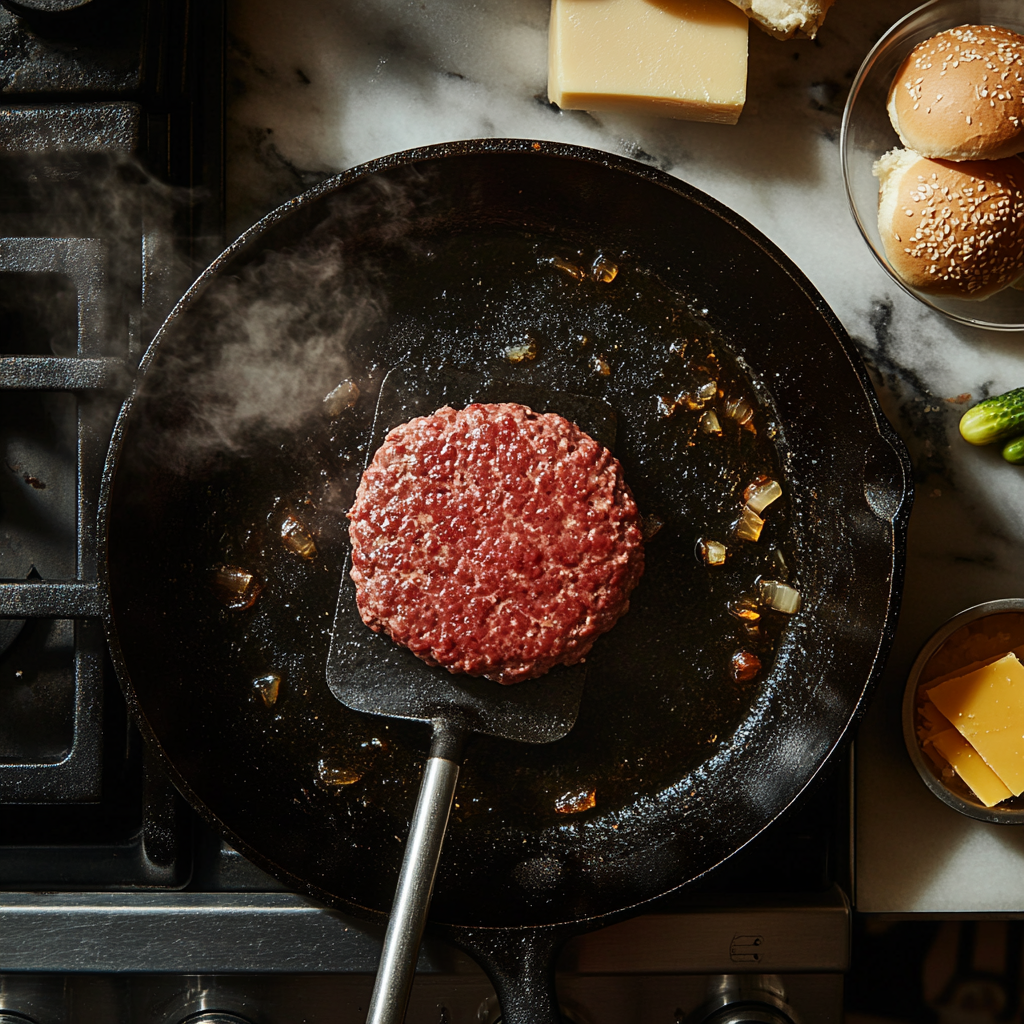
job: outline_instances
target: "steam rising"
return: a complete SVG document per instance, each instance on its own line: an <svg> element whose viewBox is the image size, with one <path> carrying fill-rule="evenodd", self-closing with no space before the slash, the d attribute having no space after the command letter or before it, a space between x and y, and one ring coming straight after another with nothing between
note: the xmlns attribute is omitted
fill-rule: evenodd
<svg viewBox="0 0 1024 1024"><path fill-rule="evenodd" d="M15 250L19 237L67 238L73 250L89 254L90 269L100 286L95 300L78 294L80 329L83 301L89 301L89 329L75 341L63 318L64 306L47 301L54 283L39 280L41 326L51 336L50 352L36 354L108 356L137 361L149 337L194 275L191 256L174 245L173 238L189 234L191 213L199 207L205 197L166 184L149 174L134 157L123 153L45 153L0 155L0 167L11 195L17 196L17 212L5 211L3 234L10 235ZM24 338L6 339L4 350L23 353ZM214 253L210 251L197 257L204 260Z"/></svg>
<svg viewBox="0 0 1024 1024"><path fill-rule="evenodd" d="M297 433L313 414L325 415L323 399L352 374L349 344L382 322L381 304L361 274L348 271L340 242L321 249L302 252L269 252L261 264L237 276L214 282L196 310L185 314L189 325L186 344L178 335L166 358L158 356L152 372L169 379L158 388L170 388L187 419L179 422L178 443L197 448L237 453L277 432Z"/></svg>
<svg viewBox="0 0 1024 1024"><path fill-rule="evenodd" d="M217 453L250 455L313 427L311 417L322 427L335 403L324 400L344 382L355 379L357 395L366 388L366 375L380 368L366 365L367 353L379 349L372 341L385 331L387 280L394 255L423 246L409 224L429 211L430 180L415 169L404 169L392 180L377 175L288 210L282 219L264 225L227 261L217 266L185 308L170 319L142 383L146 409L134 411L145 420L146 444L177 460L206 462Z"/></svg>
<svg viewBox="0 0 1024 1024"><path fill-rule="evenodd" d="M140 391L159 396L161 408L135 411L149 455L189 460L190 454L251 453L273 433L297 431L314 412L324 421L324 398L352 374L349 344L382 324L381 289L370 284L377 271L364 260L353 270L342 239L352 219L388 224L383 241L400 229L411 199L401 186L374 182L356 198L334 199L309 236L275 246L255 237L241 262L220 268L188 310L173 318L151 361ZM191 238L188 253L176 242L195 233L204 196L162 183L127 154L48 153L0 158L2 169L24 196L26 209L41 211L43 228L21 220L6 231L13 236L50 236L71 238L88 257L96 294L87 298L71 280L68 301L35 300L30 309L39 343L11 336L1 347L9 354L111 357L126 364L121 387L89 394L81 409L100 435L105 434L129 385L133 369L175 303L202 267L217 255L219 238ZM52 272L39 288L55 287ZM78 325L73 321L77 290Z"/></svg>

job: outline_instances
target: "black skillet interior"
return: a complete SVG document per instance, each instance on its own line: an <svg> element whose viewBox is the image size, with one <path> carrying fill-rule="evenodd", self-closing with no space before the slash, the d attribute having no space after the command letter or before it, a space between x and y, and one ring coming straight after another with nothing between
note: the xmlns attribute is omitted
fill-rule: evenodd
<svg viewBox="0 0 1024 1024"><path fill-rule="evenodd" d="M879 411L851 342L811 287L778 251L739 218L676 179L633 162L571 147L501 140L443 146L386 159L331 180L265 220L226 253L185 297L148 353L136 395L119 422L108 465L103 510L111 646L130 706L186 795L241 850L286 881L338 906L380 913L390 905L428 737L426 727L351 713L331 696L324 678L330 626L347 548L345 517L362 467L380 381L394 365L445 365L461 371L513 373L532 385L602 398L618 413L616 452L650 529L645 572L627 615L594 648L577 726L563 741L535 748L479 736L472 739L435 890L433 919L464 925L536 925L604 916L650 899L704 873L757 835L810 784L855 718L887 653L898 609L910 488L906 455ZM803 593L800 614L765 613L754 637L730 609L764 577L785 578ZM761 474L781 480L785 495L767 510L759 542L735 542L730 533L746 486ZM222 563L246 568L265 584L251 608L227 609L210 590L210 569ZM317 556L305 560L280 543L286 515L304 522L316 541ZM729 661L739 648L761 656L765 668L753 682L734 682ZM698 537L728 541L729 562L711 571L694 556ZM711 380L722 393L700 410L672 404ZM725 415L724 402L741 397L755 409L750 431ZM699 422L709 406L720 411L722 435L704 433ZM277 701L255 680L278 675Z"/></svg>
<svg viewBox="0 0 1024 1024"><path fill-rule="evenodd" d="M431 667L383 633L369 633L358 610L350 560L343 567L326 666L327 685L337 699L352 710L433 724L440 716L478 733L532 743L549 743L566 735L576 721L587 665L558 666L542 678L500 687L485 679L453 674L437 667ZM614 451L615 413L611 407L599 399L540 388L520 381L517 375L464 373L445 367L398 367L389 370L380 386L367 451L373 454L394 428L446 406L462 408L473 403L518 403L541 413L554 412L573 422L610 451Z"/></svg>

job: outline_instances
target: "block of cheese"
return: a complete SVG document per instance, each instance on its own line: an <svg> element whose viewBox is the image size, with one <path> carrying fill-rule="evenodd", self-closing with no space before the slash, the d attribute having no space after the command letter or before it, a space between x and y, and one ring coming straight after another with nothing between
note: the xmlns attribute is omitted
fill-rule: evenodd
<svg viewBox="0 0 1024 1024"><path fill-rule="evenodd" d="M929 689L927 695L938 709L977 752L1016 797L1024 791L1024 667L1013 653L982 667L947 680Z"/></svg>
<svg viewBox="0 0 1024 1024"><path fill-rule="evenodd" d="M743 109L746 89L748 19L730 0L552 0L549 40L548 98L562 109L607 110L734 124Z"/></svg>
<svg viewBox="0 0 1024 1024"><path fill-rule="evenodd" d="M991 807L1012 796L1009 789L954 728L949 728L932 737L930 742L961 778L979 798L986 807Z"/></svg>

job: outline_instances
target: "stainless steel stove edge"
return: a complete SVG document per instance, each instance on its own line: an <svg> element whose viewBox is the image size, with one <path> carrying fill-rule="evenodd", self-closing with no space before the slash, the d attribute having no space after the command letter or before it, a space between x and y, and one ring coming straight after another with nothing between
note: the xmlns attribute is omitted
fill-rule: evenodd
<svg viewBox="0 0 1024 1024"><path fill-rule="evenodd" d="M292 893L125 892L121 893L0 893L0 972L81 972L309 974L372 973L376 968L383 930ZM668 912L641 915L570 941L559 968L575 975L843 972L849 964L849 903L838 886L820 893L674 908ZM456 974L475 970L464 957L442 942L427 940L421 953L419 971L428 974Z"/></svg>

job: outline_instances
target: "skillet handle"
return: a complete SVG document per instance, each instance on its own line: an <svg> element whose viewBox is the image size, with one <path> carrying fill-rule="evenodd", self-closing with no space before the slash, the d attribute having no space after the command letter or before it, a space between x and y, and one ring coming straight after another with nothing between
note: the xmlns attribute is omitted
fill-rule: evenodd
<svg viewBox="0 0 1024 1024"><path fill-rule="evenodd" d="M587 923L571 922L547 927L513 928L476 928L461 926L435 926L436 932L470 954L485 971L495 990L500 1007L502 1024L567 1024L561 1013L555 985L555 967L561 948L569 938L587 930Z"/></svg>
<svg viewBox="0 0 1024 1024"><path fill-rule="evenodd" d="M440 855L460 768L462 747L466 736L465 730L447 721L435 720L431 749L419 791L367 1017L367 1024L402 1024L415 972L419 949L428 913Z"/></svg>

